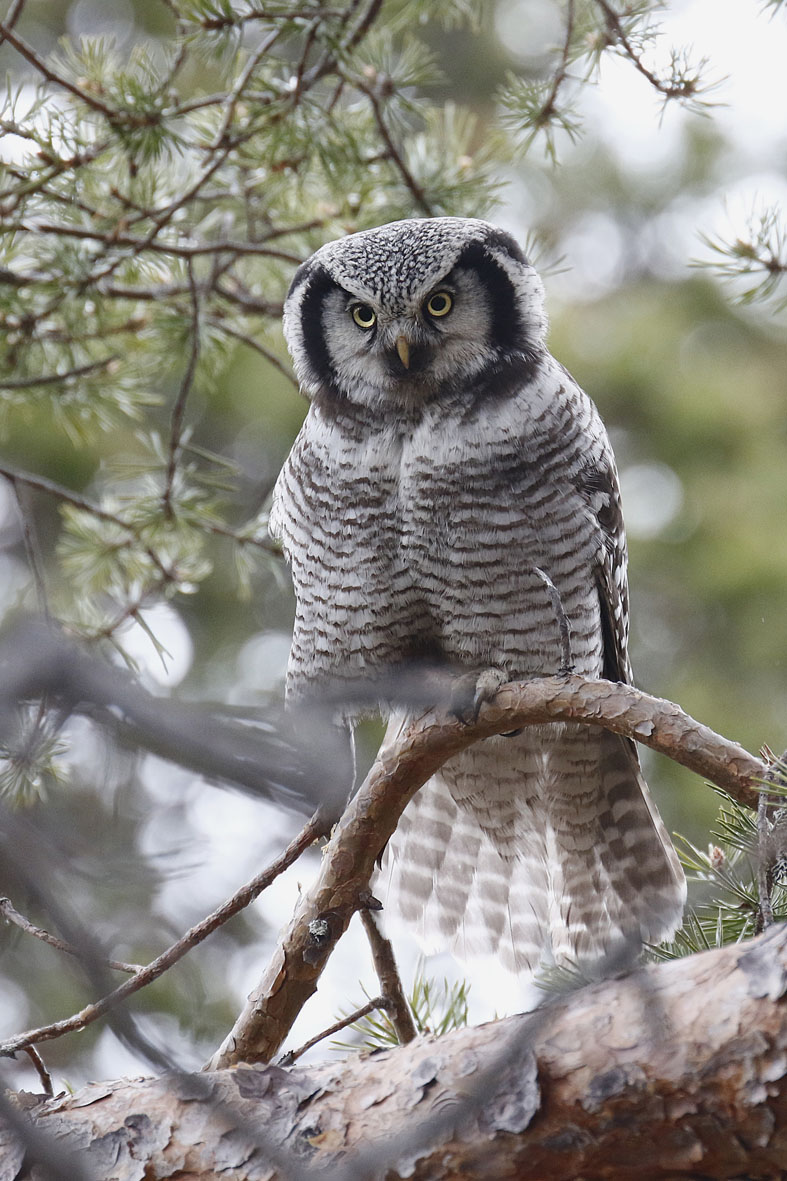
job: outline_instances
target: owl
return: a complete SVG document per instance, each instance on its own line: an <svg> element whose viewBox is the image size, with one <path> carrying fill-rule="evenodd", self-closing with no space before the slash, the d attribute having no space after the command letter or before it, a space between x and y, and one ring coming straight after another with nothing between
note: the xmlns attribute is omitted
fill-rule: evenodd
<svg viewBox="0 0 787 1181"><path fill-rule="evenodd" d="M356 683L392 670L426 666L481 680L491 668L510 681L555 675L563 659L555 599L570 626L575 672L629 683L627 557L614 456L596 407L548 350L542 282L511 235L482 220L442 217L394 222L326 244L297 270L284 307L284 331L300 383L312 405L275 487L270 525L291 567L297 606L286 688L290 702L319 698L321 687ZM669 937L680 921L685 899L685 878L640 770L634 743L598 727L560 722L484 739L449 760L410 802L387 849L375 888L432 949L443 947L461 957L490 956L511 972L528 975L547 963L601 963L620 949ZM389 734L409 719L400 713L390 719Z"/></svg>

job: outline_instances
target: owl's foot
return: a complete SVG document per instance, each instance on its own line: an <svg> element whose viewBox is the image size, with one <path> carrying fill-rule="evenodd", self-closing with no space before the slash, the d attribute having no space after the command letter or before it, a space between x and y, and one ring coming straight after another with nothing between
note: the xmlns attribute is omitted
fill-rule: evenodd
<svg viewBox="0 0 787 1181"><path fill-rule="evenodd" d="M482 705L493 700L502 684L506 682L506 674L498 667L489 667L478 673L461 674L453 680L451 688L450 705L450 712L454 714L460 722L468 724L477 720Z"/></svg>

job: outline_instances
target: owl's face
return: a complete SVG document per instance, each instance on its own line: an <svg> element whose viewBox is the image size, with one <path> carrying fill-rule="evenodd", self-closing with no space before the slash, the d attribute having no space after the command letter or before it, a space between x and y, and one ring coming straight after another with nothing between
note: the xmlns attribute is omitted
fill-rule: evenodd
<svg viewBox="0 0 787 1181"><path fill-rule="evenodd" d="M489 380L516 360L530 361L542 346L546 328L541 281L510 236L491 224L471 219L439 218L398 221L326 244L299 268L287 297L284 319L285 336L302 386L309 395L339 396L364 405L415 404Z"/></svg>

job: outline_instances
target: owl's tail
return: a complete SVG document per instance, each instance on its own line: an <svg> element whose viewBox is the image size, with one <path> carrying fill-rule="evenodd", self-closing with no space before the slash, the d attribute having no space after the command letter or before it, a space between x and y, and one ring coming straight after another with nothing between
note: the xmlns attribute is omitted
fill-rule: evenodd
<svg viewBox="0 0 787 1181"><path fill-rule="evenodd" d="M461 958L493 955L502 966L521 975L551 963L574 963L590 967L635 946L671 937L681 920L686 891L682 869L643 779L633 743L604 730L576 725L552 725L525 730L519 737L485 739L445 764L408 805L386 852L375 887L386 906L396 908L430 951L451 950Z"/></svg>

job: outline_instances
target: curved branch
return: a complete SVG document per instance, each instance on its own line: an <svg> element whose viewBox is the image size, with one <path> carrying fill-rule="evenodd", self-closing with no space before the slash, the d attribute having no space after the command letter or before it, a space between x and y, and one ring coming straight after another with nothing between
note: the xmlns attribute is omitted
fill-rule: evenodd
<svg viewBox="0 0 787 1181"><path fill-rule="evenodd" d="M504 685L473 726L430 712L411 724L396 743L385 748L344 814L324 854L318 879L302 900L257 988L252 992L236 1024L208 1066L213 1070L244 1062L269 1061L282 1044L300 1010L315 990L325 963L367 889L374 865L393 833L404 808L416 792L445 761L478 740L527 725L566 721L597 725L642 742L717 784L740 802L757 807L756 783L766 775L766 764L690 717L675 704L648 695L626 685L567 676Z"/></svg>

